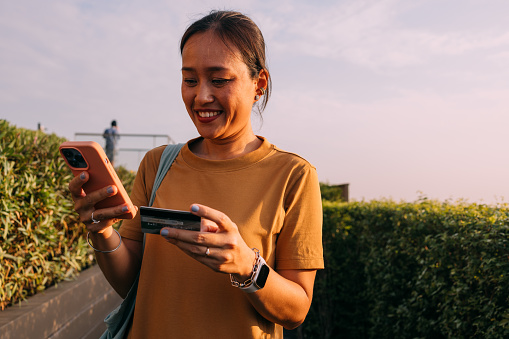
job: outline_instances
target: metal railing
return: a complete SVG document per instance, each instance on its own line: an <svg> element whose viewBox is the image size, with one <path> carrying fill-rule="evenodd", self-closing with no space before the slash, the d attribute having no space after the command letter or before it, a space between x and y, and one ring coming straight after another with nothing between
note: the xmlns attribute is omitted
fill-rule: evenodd
<svg viewBox="0 0 509 339"><path fill-rule="evenodd" d="M118 149L117 150L118 153L115 160L115 166L123 166L131 170L137 170L139 164L145 153L151 149L164 144L173 144L177 143L168 135L164 134L143 134L123 133L119 133ZM79 132L74 134L74 140L89 140L96 141L104 147L104 142L103 133L83 133ZM152 143L146 141L152 139ZM132 155L137 153L137 157ZM135 143L134 139L138 140Z"/></svg>
<svg viewBox="0 0 509 339"><path fill-rule="evenodd" d="M162 134L142 134L122 133L118 133L120 134L116 134L120 137L143 137L147 138L148 137L152 137L154 141L154 148L156 145L156 138L166 138L168 144L175 144L175 143L172 138L168 135ZM81 136L97 136L102 137L104 133L75 133L74 135L76 140L76 137Z"/></svg>

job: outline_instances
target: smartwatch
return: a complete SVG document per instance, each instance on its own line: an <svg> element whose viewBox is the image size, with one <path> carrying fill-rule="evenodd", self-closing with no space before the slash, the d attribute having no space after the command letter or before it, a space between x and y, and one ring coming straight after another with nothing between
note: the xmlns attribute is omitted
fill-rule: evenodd
<svg viewBox="0 0 509 339"><path fill-rule="evenodd" d="M258 262L258 266L253 278L251 279L251 283L243 287L240 287L240 289L247 293L252 293L257 291L265 286L270 270L264 259L260 257Z"/></svg>
<svg viewBox="0 0 509 339"><path fill-rule="evenodd" d="M238 282L230 273L230 279L233 287L237 287L247 293L252 293L257 291L265 286L270 270L264 259L260 256L259 249L253 248L256 256L251 277L244 282Z"/></svg>

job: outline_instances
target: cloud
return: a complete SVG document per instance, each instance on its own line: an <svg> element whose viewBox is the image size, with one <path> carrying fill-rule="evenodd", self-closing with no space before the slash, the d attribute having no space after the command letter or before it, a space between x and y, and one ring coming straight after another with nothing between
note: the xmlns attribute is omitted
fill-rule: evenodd
<svg viewBox="0 0 509 339"><path fill-rule="evenodd" d="M317 167L320 180L335 183L350 182L352 196L359 198L365 197L370 199L391 195L396 198L416 199L418 190L440 199L464 197L493 201L493 194L503 195L509 184L502 179L507 169L507 160L499 155L506 153L509 136L505 131L509 123L507 104L509 89L477 91L452 94L427 91L400 90L397 95L369 102L350 102L344 99L338 101L334 91L315 90L310 87L305 95L297 96L286 90L282 90L274 96L270 112L266 115L262 134L281 148L299 153ZM292 132L283 134L284 129Z"/></svg>
<svg viewBox="0 0 509 339"><path fill-rule="evenodd" d="M495 62L500 65L507 66L507 65L509 61L509 49L508 51L496 52L492 54L487 57L487 60L494 62Z"/></svg>
<svg viewBox="0 0 509 339"><path fill-rule="evenodd" d="M344 61L378 71L432 63L440 57L448 57L500 48L507 50L509 46L509 31L503 26L496 28L491 27L489 22L474 30L465 25L461 28L443 27L430 25L413 27L404 22L404 18L421 10L422 2L410 3L396 0L382 1L351 1L339 2L324 6L316 5L297 9L287 6L282 9L276 6L275 11L279 10L283 18L273 16L264 19L263 24L268 31L275 50L281 55L293 53ZM291 16L293 20L283 20ZM434 20L431 16L427 20Z"/></svg>
<svg viewBox="0 0 509 339"><path fill-rule="evenodd" d="M74 132L102 131L114 117L119 121L123 132L168 134L179 142L195 137L196 132L188 118L180 96L180 62L178 40L188 24L211 8L237 9L251 16L261 27L269 48L269 63L274 76L274 94L264 115L263 127L258 132L282 148L299 153L316 165L321 179L337 183L347 181L352 183L352 194L367 197L389 195L399 197L417 192L437 192L446 197L452 192L474 197L485 189L489 194L508 192L503 184L508 165L505 147L509 142L505 129L509 124L507 78L508 74L509 42L505 3L451 0L445 6L442 1L364 0L319 1L283 0L274 2L197 0L181 2L162 0L96 1L58 0L46 1L4 1L0 16L0 117L34 129L38 120L52 132L71 138ZM462 187L473 187L473 181L485 185L467 193Z"/></svg>
<svg viewBox="0 0 509 339"><path fill-rule="evenodd" d="M178 45L181 34L199 13L207 13L213 8L230 7L226 1L218 5L217 1L189 1L182 3L162 0L146 1L56 1L44 2L27 0L2 3L0 14L0 100L1 116L25 127L35 126L37 121L42 121L49 131L71 138L69 130L79 128L80 132L99 130L114 117L123 121L123 131L137 132L172 133L175 139L184 140L195 136L194 128L187 121L180 96L180 58ZM251 1L239 1L233 7L250 5Z"/></svg>

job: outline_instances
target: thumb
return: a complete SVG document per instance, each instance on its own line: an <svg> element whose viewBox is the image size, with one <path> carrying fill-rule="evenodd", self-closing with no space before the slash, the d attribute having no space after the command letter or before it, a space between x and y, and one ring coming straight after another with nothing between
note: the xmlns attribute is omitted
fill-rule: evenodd
<svg viewBox="0 0 509 339"><path fill-rule="evenodd" d="M201 220L201 225L200 230L201 232L205 232L216 233L219 229L219 227L215 223L210 220L203 218Z"/></svg>
<svg viewBox="0 0 509 339"><path fill-rule="evenodd" d="M191 207L191 212L196 215L202 217L202 226L205 220L207 221L205 225L214 229L214 232L221 231L221 232L228 231L232 230L233 223L229 217L224 213L206 206L198 204L193 204Z"/></svg>

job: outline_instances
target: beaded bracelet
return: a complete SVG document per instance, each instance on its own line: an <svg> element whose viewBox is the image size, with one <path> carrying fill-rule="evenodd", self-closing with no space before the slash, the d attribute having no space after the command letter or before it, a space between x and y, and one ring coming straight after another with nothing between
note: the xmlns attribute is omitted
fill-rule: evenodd
<svg viewBox="0 0 509 339"><path fill-rule="evenodd" d="M88 244L94 251L102 253L110 253L115 251L119 249L121 245L122 241L122 240L121 236L117 230L113 229L117 234L119 237L120 242L119 242L118 246L114 249L106 251L99 250L97 249L91 244L89 236L90 232L87 233L87 242Z"/></svg>

